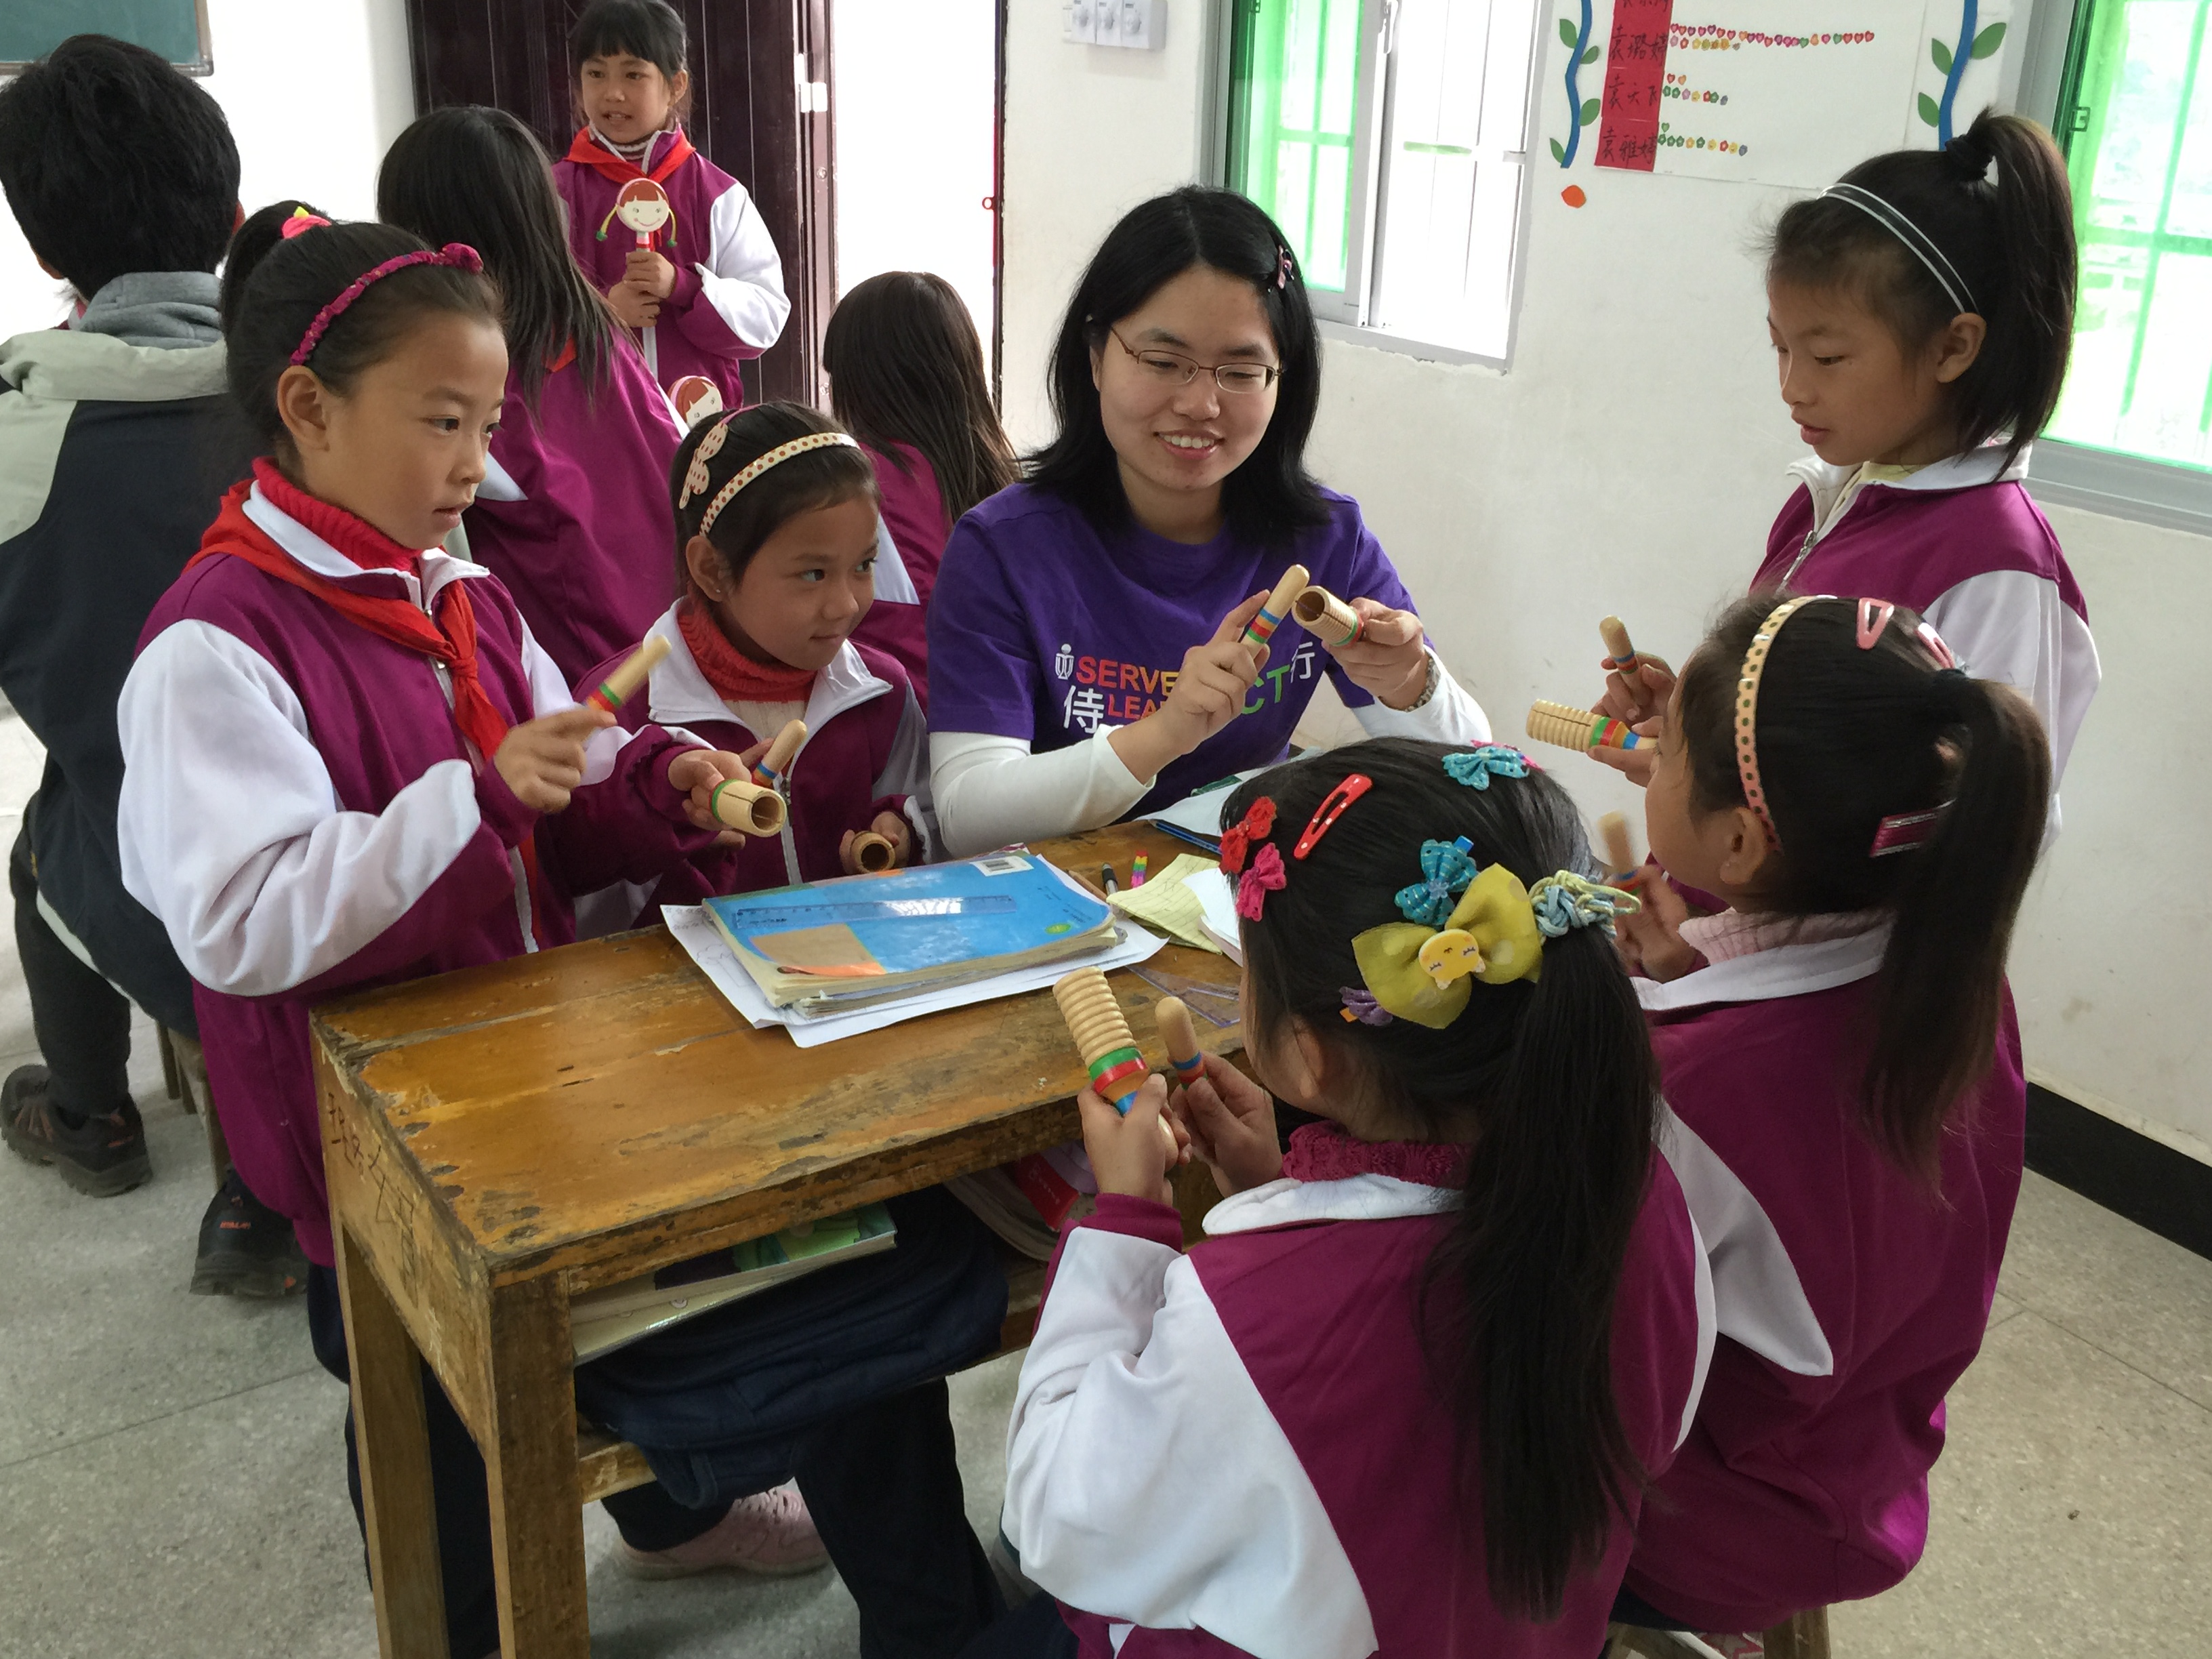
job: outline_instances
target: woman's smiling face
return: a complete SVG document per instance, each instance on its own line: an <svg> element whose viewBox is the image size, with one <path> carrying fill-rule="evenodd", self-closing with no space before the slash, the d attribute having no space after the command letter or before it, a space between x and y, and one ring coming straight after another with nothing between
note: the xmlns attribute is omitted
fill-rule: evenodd
<svg viewBox="0 0 2212 1659"><path fill-rule="evenodd" d="M1204 365L1237 365L1268 370L1280 365L1280 354L1259 295L1250 282L1206 266L1192 266L1163 285L1127 316L1115 319L1105 342L1091 354L1104 430L1119 459L1124 487L1139 521L1187 513L1194 495L1218 495L1224 479L1250 456L1265 434L1277 404L1277 380L1250 392L1225 392L1203 368L1183 384L1174 356Z"/></svg>

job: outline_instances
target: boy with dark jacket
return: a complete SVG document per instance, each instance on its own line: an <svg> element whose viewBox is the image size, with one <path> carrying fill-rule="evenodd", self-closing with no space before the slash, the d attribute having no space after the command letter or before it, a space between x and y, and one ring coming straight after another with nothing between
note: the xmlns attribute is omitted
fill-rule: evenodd
<svg viewBox="0 0 2212 1659"><path fill-rule="evenodd" d="M204 90L143 47L88 33L70 38L0 89L0 188L42 269L72 289L77 304L65 325L0 341L0 689L46 750L45 771L8 861L16 939L44 1065L17 1067L0 1085L0 1139L94 1197L127 1191L150 1176L143 1131L126 1081L131 1002L169 1030L197 1039L191 983L158 921L125 891L118 872L117 813L122 771L116 704L147 614L177 576L251 451L227 410L216 271L238 216L239 156L221 109ZM305 1270L288 1224L255 1200L232 1171L204 1218L193 1291L276 1296L300 1286Z"/></svg>

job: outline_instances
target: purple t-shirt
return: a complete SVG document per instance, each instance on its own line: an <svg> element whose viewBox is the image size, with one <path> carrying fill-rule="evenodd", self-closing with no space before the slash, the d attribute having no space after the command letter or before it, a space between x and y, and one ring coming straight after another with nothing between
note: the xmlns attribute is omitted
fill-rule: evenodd
<svg viewBox="0 0 2212 1659"><path fill-rule="evenodd" d="M946 545L928 616L932 730L1025 738L1039 754L1086 740L1102 726L1127 726L1158 708L1174 683L1186 651L1210 638L1223 617L1255 593L1270 590L1291 563L1305 564L1314 582L1347 599L1364 597L1411 611L1412 599L1351 498L1324 490L1330 519L1273 549L1242 542L1229 530L1200 546L1177 543L1132 524L1102 533L1072 504L1052 491L1024 483L1002 490L962 517ZM1165 769L1131 815L1154 810L1233 773L1279 760L1324 672L1349 707L1372 702L1295 621L1286 618L1270 641L1270 656L1238 719Z"/></svg>

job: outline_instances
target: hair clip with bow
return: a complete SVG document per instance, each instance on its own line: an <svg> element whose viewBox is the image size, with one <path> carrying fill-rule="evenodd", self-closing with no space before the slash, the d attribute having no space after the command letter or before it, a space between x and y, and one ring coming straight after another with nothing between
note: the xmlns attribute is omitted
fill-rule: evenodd
<svg viewBox="0 0 2212 1659"><path fill-rule="evenodd" d="M1408 921L1441 927L1452 911L1455 899L1476 877L1478 866L1471 855L1471 841L1462 836L1454 842L1425 841L1419 855L1424 881L1400 890L1395 896L1397 907Z"/></svg>
<svg viewBox="0 0 2212 1659"><path fill-rule="evenodd" d="M1261 796L1253 801L1238 823L1222 832L1218 857L1220 868L1233 876L1242 871L1252 842L1262 840L1272 832L1277 805L1270 797Z"/></svg>
<svg viewBox="0 0 2212 1659"><path fill-rule="evenodd" d="M1492 777L1524 778L1530 775L1530 764L1523 752L1507 745L1485 744L1471 750L1451 753L1443 757L1444 770L1457 782L1479 790L1486 790Z"/></svg>

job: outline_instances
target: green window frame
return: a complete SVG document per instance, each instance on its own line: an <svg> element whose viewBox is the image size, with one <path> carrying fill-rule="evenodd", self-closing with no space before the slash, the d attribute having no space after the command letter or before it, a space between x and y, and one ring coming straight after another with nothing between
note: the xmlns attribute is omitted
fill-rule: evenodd
<svg viewBox="0 0 2212 1659"><path fill-rule="evenodd" d="M2059 84L2054 131L2065 154L2074 198L2081 270L2072 367L2048 436L2069 444L2196 470L2212 466L2212 54L2207 51L2212 0L2077 0Z"/></svg>

